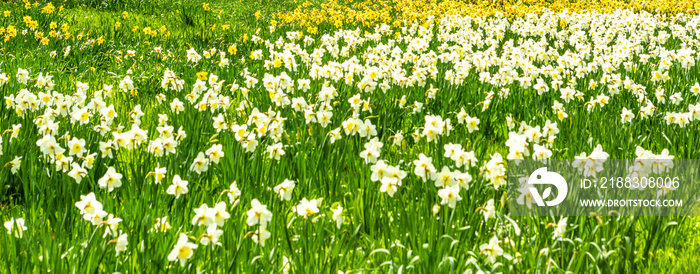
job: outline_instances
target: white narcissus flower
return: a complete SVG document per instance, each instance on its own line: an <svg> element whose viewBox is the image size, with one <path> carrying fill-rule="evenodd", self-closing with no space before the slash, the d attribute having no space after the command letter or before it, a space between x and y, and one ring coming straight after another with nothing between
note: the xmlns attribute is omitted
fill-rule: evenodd
<svg viewBox="0 0 700 274"><path fill-rule="evenodd" d="M194 48L190 48L192 49L187 50L187 58L189 62L197 63L202 57L197 52Z"/></svg>
<svg viewBox="0 0 700 274"><path fill-rule="evenodd" d="M217 115L219 116L213 118L213 126L216 131L219 132L223 130L226 130L228 127L227 122L226 124L225 119L222 114Z"/></svg>
<svg viewBox="0 0 700 274"><path fill-rule="evenodd" d="M534 152L532 156L534 160L544 160L549 159L552 155L552 151L547 148L547 147L536 144L533 145L534 151Z"/></svg>
<svg viewBox="0 0 700 274"><path fill-rule="evenodd" d="M306 219L311 216L319 212L318 203L320 202L316 199L308 200L304 197L300 202L300 203L296 208L298 215L302 216Z"/></svg>
<svg viewBox="0 0 700 274"><path fill-rule="evenodd" d="M174 195L175 195L177 200L182 194L186 194L188 191L188 181L181 179L180 175L175 175L173 179L171 184L166 191L167 194Z"/></svg>
<svg viewBox="0 0 700 274"><path fill-rule="evenodd" d="M376 182L387 176L387 171L390 167L384 160L380 160L370 167L370 169L372 172L370 179L371 181L375 181Z"/></svg>
<svg viewBox="0 0 700 274"><path fill-rule="evenodd" d="M626 108L623 108L621 115L621 122L624 123L622 124L631 122L635 117L635 114L631 111Z"/></svg>
<svg viewBox="0 0 700 274"><path fill-rule="evenodd" d="M18 71L16 75L17 81L21 84L25 84L28 82L30 78L29 73L27 70L20 68L18 68Z"/></svg>
<svg viewBox="0 0 700 274"><path fill-rule="evenodd" d="M241 192L239 188L237 187L237 183L235 180L229 187L229 189L225 190L226 193L229 198L230 203L234 203L238 198L241 194Z"/></svg>
<svg viewBox="0 0 700 274"><path fill-rule="evenodd" d="M270 159L274 159L278 161L280 160L281 156L285 155L285 151L284 151L281 143L277 143L267 147L267 151Z"/></svg>
<svg viewBox="0 0 700 274"><path fill-rule="evenodd" d="M115 237L119 235L117 232L119 225L123 220L120 218L116 217L112 214L108 214L107 219L103 224L105 224L105 232L103 236L103 238L110 234Z"/></svg>
<svg viewBox="0 0 700 274"><path fill-rule="evenodd" d="M213 218L215 224L220 227L223 227L225 222L229 217L230 219L230 215L226 210L226 203L224 202L218 202L213 208L209 208L208 211L208 215L212 218Z"/></svg>
<svg viewBox="0 0 700 274"><path fill-rule="evenodd" d="M106 188L108 192L112 192L115 188L120 187L122 184L121 180L123 176L122 175L122 174L117 173L114 167L109 167L107 172L106 173L102 178L98 180L98 184L102 189Z"/></svg>
<svg viewBox="0 0 700 274"><path fill-rule="evenodd" d="M11 172L12 174L16 174L19 170L21 165L22 159L21 161L22 157L20 156L16 156L13 160L8 163L11 167ZM2 149L0 145L0 150ZM2 141L1 138L0 141Z"/></svg>
<svg viewBox="0 0 700 274"><path fill-rule="evenodd" d="M67 175L74 179L78 185L79 184L80 184L82 180L87 174L87 170L76 163L72 163L71 166L72 167L71 171L69 171Z"/></svg>
<svg viewBox="0 0 700 274"><path fill-rule="evenodd" d="M465 120L467 127L468 132L471 133L475 131L478 131L479 129L478 125L480 124L480 119L473 117L467 116L465 119Z"/></svg>
<svg viewBox="0 0 700 274"><path fill-rule="evenodd" d="M15 219L14 217L4 223L4 227L8 230L7 233L13 235L13 236L18 238L22 238L24 233L28 228L25 226L25 222L24 218L19 218Z"/></svg>
<svg viewBox="0 0 700 274"><path fill-rule="evenodd" d="M265 241L271 236L271 232L267 231L265 226L259 226L254 233L252 237L252 240L256 243L260 244L261 246L265 246Z"/></svg>
<svg viewBox="0 0 700 274"><path fill-rule="evenodd" d="M561 219L560 220L557 224L553 224L554 228L555 228L553 234L553 240L560 240L562 239L567 227L567 221L568 219L569 218L565 217Z"/></svg>
<svg viewBox="0 0 700 274"><path fill-rule="evenodd" d="M283 182L273 188L274 192L280 195L280 199L284 201L288 201L291 200L291 196L292 192L296 185L295 181L285 179Z"/></svg>
<svg viewBox="0 0 700 274"><path fill-rule="evenodd" d="M85 220L91 220L93 216L102 210L103 206L100 202L95 199L95 194L91 192L90 194L80 196L81 200L75 203L76 207L79 209Z"/></svg>
<svg viewBox="0 0 700 274"><path fill-rule="evenodd" d="M464 108L462 107L457 115L458 123L461 124L465 123L467 118L469 116L466 112Z"/></svg>
<svg viewBox="0 0 700 274"><path fill-rule="evenodd" d="M220 144L215 144L205 152L208 157L209 155L210 160L215 163L218 164L221 158L224 157L223 146Z"/></svg>
<svg viewBox="0 0 700 274"><path fill-rule="evenodd" d="M187 260L193 256L193 250L197 248L197 244L189 242L187 234L181 233L180 232L179 237L177 242L168 256L168 261L174 261L179 260L181 267L185 266Z"/></svg>
<svg viewBox="0 0 700 274"><path fill-rule="evenodd" d="M319 124L324 128L326 128L331 121L330 120L333 115L333 112L329 111L318 111L316 114L316 119Z"/></svg>
<svg viewBox="0 0 700 274"><path fill-rule="evenodd" d="M343 213L344 208L338 204L336 208L330 210L333 212L332 217L332 218L336 223L338 229L341 227L344 221L345 217Z"/></svg>
<svg viewBox="0 0 700 274"><path fill-rule="evenodd" d="M696 95L700 94L700 85L697 81L691 88L691 93L695 95Z"/></svg>
<svg viewBox="0 0 700 274"><path fill-rule="evenodd" d="M482 208L485 221L487 221L491 218L495 216L495 209L494 200L492 199L491 198L483 208Z"/></svg>
<svg viewBox="0 0 700 274"><path fill-rule="evenodd" d="M161 184L162 180L165 178L167 171L168 170L164 167L156 167L154 174L155 185L156 184Z"/></svg>
<svg viewBox="0 0 700 274"><path fill-rule="evenodd" d="M385 177L380 180L381 185L380 188L380 192L384 192L388 194L390 197L394 197L393 196L398 189L399 183L401 182L397 179L399 178L389 177Z"/></svg>
<svg viewBox="0 0 700 274"><path fill-rule="evenodd" d="M93 217L89 220L94 226L98 226L103 222L104 218L108 216L108 214L106 211L102 210L96 212L96 214L92 216Z"/></svg>
<svg viewBox="0 0 700 274"><path fill-rule="evenodd" d="M198 174L200 174L207 171L208 169L210 160L206 158L205 154L201 152L199 152L199 154L190 167L190 170L195 172Z"/></svg>
<svg viewBox="0 0 700 274"><path fill-rule="evenodd" d="M461 200L462 200L461 196L459 194L460 187L459 185L455 185L453 186L448 186L442 189L438 190L438 195L442 200L441 199L441 204L448 204L449 207L454 209L456 207L456 203Z"/></svg>
<svg viewBox="0 0 700 274"><path fill-rule="evenodd" d="M209 208L207 204L203 204L198 208L194 208L195 215L192 220L192 225L203 226L208 226L212 224L214 224L214 219Z"/></svg>
<svg viewBox="0 0 700 274"><path fill-rule="evenodd" d="M415 164L414 174L418 176L425 182L430 178L432 179L433 175L436 171L436 169L432 163L432 158L425 155L422 152L419 156L419 159L413 161L414 166Z"/></svg>
<svg viewBox="0 0 700 274"><path fill-rule="evenodd" d="M221 246L221 242L220 244L219 239L223 234L223 231L219 229L217 225L215 223L214 225L210 225L207 229L206 233L203 234L200 238L200 243L205 246L210 244L211 243L212 244L212 248L216 246Z"/></svg>
<svg viewBox="0 0 700 274"><path fill-rule="evenodd" d="M252 199L251 204L252 208L247 212L247 222L248 226L260 225L261 227L265 227L272 217L272 213L268 210L266 205L262 205L257 199Z"/></svg>
<svg viewBox="0 0 700 274"><path fill-rule="evenodd" d="M84 107L76 110L72 113L71 114L71 121L72 123L77 122L82 125L89 123L92 116L92 114L89 110L89 107Z"/></svg>
<svg viewBox="0 0 700 274"><path fill-rule="evenodd" d="M120 253L127 250L128 242L128 238L127 240L128 235L123 233L117 238L115 248L117 257Z"/></svg>
<svg viewBox="0 0 700 274"><path fill-rule="evenodd" d="M481 253L485 254L490 262L491 262L491 264L495 263L497 257L502 256L504 253L503 249L498 245L499 243L498 237L494 235L489 242L481 245L480 248Z"/></svg>
<svg viewBox="0 0 700 274"><path fill-rule="evenodd" d="M83 155L87 150L85 149L85 145L86 143L84 139L78 139L74 137L68 142L69 154L69 156L77 155L77 157L82 157Z"/></svg>
<svg viewBox="0 0 700 274"><path fill-rule="evenodd" d="M437 173L433 173L433 175L431 179L434 180L434 183L436 187L440 187L451 186L456 184L454 173L446 166L444 166L441 171Z"/></svg>
<svg viewBox="0 0 700 274"><path fill-rule="evenodd" d="M134 89L133 81L131 79L128 75L120 82L119 87L122 91L127 92L128 92Z"/></svg>

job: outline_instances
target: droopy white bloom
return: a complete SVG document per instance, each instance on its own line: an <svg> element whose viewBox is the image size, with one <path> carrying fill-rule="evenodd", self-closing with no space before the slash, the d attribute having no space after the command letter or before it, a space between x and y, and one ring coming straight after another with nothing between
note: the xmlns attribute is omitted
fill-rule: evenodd
<svg viewBox="0 0 700 274"><path fill-rule="evenodd" d="M339 203L335 209L331 208L332 213L333 211L332 218L336 223L338 229L341 227L344 221L345 217L343 213L343 208Z"/></svg>
<svg viewBox="0 0 700 274"><path fill-rule="evenodd" d="M390 167L384 160L380 160L370 167L371 172L372 170L371 178L370 176L371 181L379 181L383 178L387 176L388 170Z"/></svg>
<svg viewBox="0 0 700 274"><path fill-rule="evenodd" d="M102 178L98 180L98 184L102 189L106 188L108 192L112 192L115 188L120 187L122 184L121 180L123 176L119 172L118 174L114 168L115 167L109 167L107 172L106 173Z"/></svg>
<svg viewBox="0 0 700 274"><path fill-rule="evenodd" d="M381 185L380 188L380 192L386 192L390 197L394 197L393 196L398 189L399 184L400 186L400 182L397 178L391 177L385 177L380 180Z"/></svg>
<svg viewBox="0 0 700 274"><path fill-rule="evenodd" d="M220 160L220 158L224 157L223 146L220 144L215 144L205 152L208 157L209 155L210 160L215 163L218 164Z"/></svg>
<svg viewBox="0 0 700 274"><path fill-rule="evenodd" d="M127 92L128 92L134 89L133 81L131 79L128 75L120 82L119 87L122 91Z"/></svg>
<svg viewBox="0 0 700 274"><path fill-rule="evenodd" d="M194 210L195 214L194 218L192 220L192 225L203 226L208 226L215 223L214 222L213 216L211 216L212 211L209 211L209 208L207 204L202 204L199 208L195 208Z"/></svg>
<svg viewBox="0 0 700 274"><path fill-rule="evenodd" d="M100 202L95 199L95 194L91 192L90 194L80 196L81 200L75 203L76 207L80 210L80 212L85 220L92 220L93 216L102 210L103 206Z"/></svg>
<svg viewBox="0 0 700 274"><path fill-rule="evenodd" d="M280 195L280 199L284 201L284 200L288 201L291 200L291 196L292 192L296 185L295 181L285 179L283 182L273 188L274 192Z"/></svg>
<svg viewBox="0 0 700 274"><path fill-rule="evenodd" d="M162 181L165 177L167 172L167 168L165 167L156 167L154 174L153 172L154 176L155 184L161 184Z"/></svg>
<svg viewBox="0 0 700 274"><path fill-rule="evenodd" d="M103 223L106 224L105 228L105 232L103 236L103 238L107 236L107 235L118 236L117 230L119 226L119 225L123 220L120 218L116 217L112 214L108 214L107 219L107 220Z"/></svg>
<svg viewBox="0 0 700 274"><path fill-rule="evenodd" d="M281 156L285 155L285 151L283 150L282 143L277 143L267 147L267 152L269 156L270 159L274 159L278 161L280 160Z"/></svg>
<svg viewBox="0 0 700 274"><path fill-rule="evenodd" d="M463 107L462 107L457 115L458 123L461 124L465 123L466 119L469 115L468 115Z"/></svg>
<svg viewBox="0 0 700 274"><path fill-rule="evenodd" d="M261 246L265 246L265 241L271 236L271 232L267 231L265 226L259 226L254 233L252 237L252 240L256 243L260 244Z"/></svg>
<svg viewBox="0 0 700 274"><path fill-rule="evenodd" d="M16 174L18 171L21 165L22 159L21 161L22 157L21 156L17 156L11 161L7 163L11 166L11 172L12 174ZM1 145L0 147L0 151L2 149ZM1 139L0 141L2 141ZM1 156L1 152L0 154Z"/></svg>
<svg viewBox="0 0 700 274"><path fill-rule="evenodd" d="M213 217L214 223L218 226L223 227L226 220L230 218L230 214L226 211L226 203L224 202L218 202L213 208L209 208L207 213L212 219Z"/></svg>
<svg viewBox="0 0 700 274"><path fill-rule="evenodd" d="M26 84L29 80L30 78L29 73L27 70L20 68L18 68L18 71L16 75L17 81L22 84Z"/></svg>
<svg viewBox="0 0 700 274"><path fill-rule="evenodd" d="M542 129L542 136L545 137L551 136L555 136L560 132L558 128L558 126L556 122L552 122L549 120L548 119L545 123L544 127Z"/></svg>
<svg viewBox="0 0 700 274"><path fill-rule="evenodd" d="M176 174L173 178L172 183L168 188L166 191L167 194L174 195L175 195L177 200L182 194L186 194L188 191L188 181L182 180L180 176Z"/></svg>
<svg viewBox="0 0 700 274"><path fill-rule="evenodd" d="M635 117L635 114L631 111L626 108L623 108L621 115L621 122L624 123L622 124L631 122Z"/></svg>
<svg viewBox="0 0 700 274"><path fill-rule="evenodd" d="M177 98L175 98L170 104L171 110L177 114L181 114L179 113L185 110L184 105L184 103Z"/></svg>
<svg viewBox="0 0 700 274"><path fill-rule="evenodd" d="M22 218L15 219L14 217L4 223L4 227L8 230L7 233L12 235L17 238L22 238L23 236L23 232L27 230L28 229L25 225L25 220Z"/></svg>
<svg viewBox="0 0 700 274"><path fill-rule="evenodd" d="M197 52L194 48L190 48L192 49L187 50L187 60L190 62L197 63L200 61L202 57Z"/></svg>
<svg viewBox="0 0 700 274"><path fill-rule="evenodd" d="M128 238L127 240L128 235L123 233L117 238L115 248L117 257L121 252L122 252L127 250L128 242Z"/></svg>
<svg viewBox="0 0 700 274"><path fill-rule="evenodd" d="M502 248L498 245L499 243L498 237L494 235L489 242L481 245L480 248L481 253L486 254L491 264L495 263L496 260L498 256L502 256L504 253Z"/></svg>
<svg viewBox="0 0 700 274"><path fill-rule="evenodd" d="M380 156L381 152L381 148L383 147L383 143L379 141L380 140L376 137L367 142L364 146L365 148L366 149L361 152L360 153L360 157L364 159L366 164L372 163L376 163L379 156Z"/></svg>
<svg viewBox="0 0 700 274"><path fill-rule="evenodd" d="M544 146L538 145L539 144L534 144L533 149L534 147L533 159L538 160L544 160L548 159L552 156L552 152Z"/></svg>
<svg viewBox="0 0 700 274"><path fill-rule="evenodd" d="M58 155L59 155L66 151L57 143L57 142L54 136L46 135L41 139L40 139L36 142L37 146L39 146L41 150L43 155L45 155L50 156L53 160L57 154Z"/></svg>
<svg viewBox="0 0 700 274"><path fill-rule="evenodd" d="M436 187L442 187L455 185L456 183L455 177L453 172L446 166L444 166L441 171L437 173L433 173L431 179L434 180L434 183Z"/></svg>
<svg viewBox="0 0 700 274"><path fill-rule="evenodd" d="M490 160L482 167L481 172L484 177L492 183L495 189L498 189L502 185L507 183L505 179L506 173L505 164L501 155L501 154L496 152L492 155Z"/></svg>
<svg viewBox="0 0 700 274"><path fill-rule="evenodd" d="M186 262L193 254L193 250L197 248L197 244L189 242L188 237L185 233L180 233L178 240L173 249L168 256L168 260L171 261L179 260L181 267L185 266Z"/></svg>
<svg viewBox="0 0 700 274"><path fill-rule="evenodd" d="M96 214L92 216L92 217L89 221L95 226L97 226L101 224L103 222L104 218L108 216L108 214L106 211L102 210L97 212L96 213Z"/></svg>
<svg viewBox="0 0 700 274"><path fill-rule="evenodd" d="M209 159L207 159L204 153L200 152L199 153L197 157L194 161L192 165L190 166L190 170L200 174L207 171L209 166Z"/></svg>
<svg viewBox="0 0 700 274"><path fill-rule="evenodd" d="M221 242L220 244L219 239L223 234L223 231L219 229L217 225L210 225L207 229L206 233L203 234L200 238L200 243L205 246L210 244L211 243L213 247L218 246L216 245L221 246Z"/></svg>
<svg viewBox="0 0 700 274"><path fill-rule="evenodd" d="M238 198L241 194L241 192L239 188L237 187L237 183L235 180L229 187L229 189L225 190L226 193L229 198L230 203L234 203Z"/></svg>
<svg viewBox="0 0 700 274"><path fill-rule="evenodd" d="M109 122L111 122L114 118L118 117L118 115L114 107L114 105L111 105L107 107L102 109L100 112L100 113L105 120Z"/></svg>
<svg viewBox="0 0 700 274"><path fill-rule="evenodd" d="M438 190L438 195L442 200L441 199L441 204L447 204L451 208L455 208L458 201L462 200L461 196L459 194L460 187L459 185L455 185L453 186L448 186L442 189Z"/></svg>
<svg viewBox="0 0 700 274"><path fill-rule="evenodd" d="M80 184L82 180L87 174L87 170L76 163L72 163L71 166L72 167L71 171L69 171L67 175L74 179L78 185L79 184Z"/></svg>
<svg viewBox="0 0 700 274"><path fill-rule="evenodd" d="M319 111L317 112L316 113L316 119L319 124L324 128L326 128L331 121L330 120L333 115L333 112L329 111Z"/></svg>
<svg viewBox="0 0 700 274"><path fill-rule="evenodd" d="M609 154L603 150L602 145L598 144L594 149L589 156L590 159L601 160L599 161L605 162L605 160L607 160L609 156Z"/></svg>
<svg viewBox="0 0 700 274"><path fill-rule="evenodd" d="M319 212L319 210L318 206L319 200L316 199L308 200L304 197L300 202L300 203L296 208L298 215L303 216L305 219Z"/></svg>
<svg viewBox="0 0 700 274"><path fill-rule="evenodd" d="M534 201L532 194L530 190L530 186L527 182L529 178L528 176L524 176L519 178L518 179L520 183L520 187L516 190L520 193L516 201L518 204L527 206L530 209L532 209L532 205Z"/></svg>
<svg viewBox="0 0 700 274"><path fill-rule="evenodd" d="M553 234L553 240L561 240L566 230L567 226L567 219L569 218L563 217L557 224L553 224L554 228L555 228Z"/></svg>
<svg viewBox="0 0 700 274"><path fill-rule="evenodd" d="M459 168L466 165L468 167L474 167L478 161L473 151L468 151L460 150L455 152L450 158L454 161L455 161L456 166Z"/></svg>
<svg viewBox="0 0 700 274"><path fill-rule="evenodd" d="M492 199L490 199L487 203L482 209L485 221L487 221L491 218L495 216L496 211L495 209L494 200Z"/></svg>
<svg viewBox="0 0 700 274"><path fill-rule="evenodd" d="M260 225L261 227L265 227L272 217L272 213L268 210L266 205L262 205L257 199L252 199L251 204L252 208L247 212L247 223L249 226Z"/></svg>
<svg viewBox="0 0 700 274"><path fill-rule="evenodd" d="M425 182L428 178L432 178L434 173L436 172L436 169L432 163L432 158L425 155L422 152L419 156L419 159L413 161L414 166L415 164L414 174L418 176Z"/></svg>

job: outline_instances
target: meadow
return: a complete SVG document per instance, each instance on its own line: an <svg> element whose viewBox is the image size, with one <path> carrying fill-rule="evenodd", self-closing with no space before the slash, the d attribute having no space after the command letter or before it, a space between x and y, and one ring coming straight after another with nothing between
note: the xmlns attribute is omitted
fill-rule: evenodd
<svg viewBox="0 0 700 274"><path fill-rule="evenodd" d="M700 89L699 48L700 6L690 1L402 1L176 1L104 0L24 2L0 1L0 221L0 272L5 273L483 273L694 273L700 265L700 219L696 217L511 217L508 212L507 161L519 159L700 159Z"/></svg>

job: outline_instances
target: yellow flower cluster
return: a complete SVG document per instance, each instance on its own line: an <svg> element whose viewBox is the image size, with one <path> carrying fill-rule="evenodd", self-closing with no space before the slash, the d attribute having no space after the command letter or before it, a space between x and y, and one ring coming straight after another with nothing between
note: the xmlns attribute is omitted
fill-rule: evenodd
<svg viewBox="0 0 700 274"><path fill-rule="evenodd" d="M570 12L596 11L604 13L611 13L619 9L625 9L664 14L676 14L681 13L694 14L700 11L700 3L690 0L517 0L449 0L445 1L435 0L418 0L344 1L332 0L323 4L315 5L308 1L301 4L293 11L281 11L274 16L281 24L306 28L309 33L315 33L318 27L324 25L340 28L344 25L373 26L380 24L389 24L395 26L405 26L414 22L424 22L431 18L439 19L446 15L453 15L488 16L499 12L509 18L521 16L527 13L535 13L540 14L544 8L557 12L566 10Z"/></svg>

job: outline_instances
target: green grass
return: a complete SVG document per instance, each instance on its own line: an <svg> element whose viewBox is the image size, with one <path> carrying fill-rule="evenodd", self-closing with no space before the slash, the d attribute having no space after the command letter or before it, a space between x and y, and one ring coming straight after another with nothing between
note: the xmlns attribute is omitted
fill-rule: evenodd
<svg viewBox="0 0 700 274"><path fill-rule="evenodd" d="M273 33L268 32L270 13L296 5L292 2L236 1L208 2L214 12L223 9L221 16L203 10L201 1L65 1L66 10L56 15L40 14L36 8L25 12L20 2L0 3L0 11L12 10L10 18L0 17L0 25L23 26L22 17L27 12L46 31L51 21L70 25L73 36L83 33L83 39L54 40L45 46L30 37L20 37L0 44L0 73L11 75L11 81L0 88L3 97L17 94L24 87L37 94L41 89L16 83L17 68L29 69L33 79L40 73L53 75L57 93L75 95L77 82L89 83L88 102L104 84L114 85L114 96L104 99L107 106L114 105L118 114L112 126L132 127L131 111L139 104L143 113L140 128L148 131L148 140L158 139L158 114L166 114L175 131L181 127L188 133L174 154L158 158L147 152L148 142L131 150L119 149L113 158L102 158L98 142L113 139L92 130L101 116L97 113L88 125L72 124L69 117L56 117L60 123L58 139L65 134L86 140L88 151L99 153L94 165L80 184L45 159L35 142L42 137L33 120L44 111L30 111L22 117L0 100L0 131L21 123L21 134L10 142L10 133L4 133L0 166L21 155L21 169L13 175L8 165L0 169L0 221L23 217L28 228L20 239L0 228L0 273L193 272L282 272L287 257L295 273L377 272L456 273L472 270L514 273L619 272L693 272L698 266L698 219L694 217L569 217L565 241L553 241L551 223L558 223L559 217L509 217L503 188L496 190L478 171L495 152L508 155L506 116L541 127L548 120L557 121L560 129L553 148L554 158L570 159L601 144L613 159L633 158L637 145L658 154L665 148L679 159L698 159L700 143L697 120L682 128L664 123L660 113L647 120L636 119L632 124L621 124L619 115L623 107L636 106L635 98L629 91L612 97L609 105L589 113L582 102L606 92L604 86L588 90L588 80L602 77L600 70L576 82L585 99L565 105L569 118L558 120L550 108L555 100L562 101L555 92L539 96L533 88L521 89L517 83L509 85L510 97L495 96L488 110L480 110L487 92L500 90L479 80L478 72L472 69L463 86L451 85L443 79L452 64L437 62L438 76L423 87L393 87L385 93L361 93L356 86L333 82L338 91L329 127L306 123L302 112L276 106L262 85L263 74L289 74L293 80L307 78L311 68L300 65L297 71L267 67L248 58L252 50L262 49L268 59L269 49L242 37L256 35L273 43L292 27L280 27ZM368 138L345 135L333 144L327 134L352 115L349 98L356 94L371 101L373 112L362 112L360 118L372 121L384 146L379 157L409 173L393 197L379 191L381 184L370 180L371 168L359 156ZM269 136L259 137L259 146L247 153L231 131L215 132L212 119L221 113L229 124L245 124L254 106L261 111L273 110L286 119L280 139L286 153L278 162L267 157L266 147L278 142ZM205 203L212 206L223 200L231 216L222 227L221 247L199 246L184 267L167 259L180 233L187 233L193 243L207 228L193 225L194 209ZM454 209L439 203L438 188L414 175L412 162L422 153L430 157L438 170L444 166L468 172L474 179ZM688 90L698 79L697 66L685 71L677 64L671 67L672 79L658 85L650 81L651 66L641 66L637 72L619 71L645 87L663 86L669 94L682 92L684 100L682 105L658 104L659 111L687 111L687 105L698 101ZM91 191L107 212L123 220L117 229L128 235L128 248L116 256L114 236L102 237L105 229L84 221L74 203ZM220 95L230 98L230 107L213 111L199 111L185 99L201 70L226 81ZM266 229L272 234L263 247L251 239L257 226L248 226L246 220L253 198L268 206L273 216ZM426 113L452 119L452 134L440 137L437 142L415 141L410 134L424 125ZM213 47L224 52L234 43L238 51L227 68L217 66L218 55L195 64L187 62L186 51L192 47L200 53ZM466 151L474 151L479 163L476 167L457 168L452 160L441 156L447 143L461 144ZM201 175L189 170L196 156L216 144L222 144L225 156ZM111 166L124 176L122 186L110 192L98 187L98 181L107 171ZM505 253L492 264L478 248L496 235ZM318 213L305 220L294 209L302 198L323 200ZM187 83L181 92L161 88L164 70L171 69ZM244 85L243 69L256 74L260 82L245 98L241 91L231 91L230 84ZM165 193L176 173L189 182L189 192L178 199ZM481 120L478 131L469 133L466 126L456 123L460 107ZM313 80L310 91L292 90L289 97L303 97L310 103L316 103L323 80ZM297 181L290 201L282 201L272 188L286 179ZM141 31L131 32L133 26L158 28L165 25L171 36L149 37ZM119 92L118 84L129 72L138 93ZM172 229L162 233L150 232L157 218L167 216ZM235 180L242 193L235 204L222 192ZM338 229L331 215L337 204L345 208L345 220ZM497 206L495 216L485 221L481 209L492 198ZM149 174L159 167L167 167L167 175L159 186ZM321 45L321 36L335 30L323 27L312 45L301 47L309 52ZM396 102L405 95L408 106L423 101L424 109L416 113ZM176 98L185 103L185 111L177 116L168 104ZM349 52L356 57L379 42L369 42ZM405 140L396 147L390 137L401 129ZM430 84L439 89L435 99L428 100L426 92ZM678 50L682 43L674 37L664 46ZM210 30L212 25L230 24L230 30ZM104 44L86 45L86 40L104 38ZM125 58L127 49L136 51L136 57ZM160 104L155 96L161 93L168 99ZM243 101L250 105L240 113L237 109ZM507 31L505 39L514 39L516 34ZM438 43L433 41L429 49L437 51ZM154 52L154 47L161 47L165 55ZM65 47L71 46L71 54L63 55ZM256 19L254 13L262 10L262 19ZM335 59L326 54L323 63ZM67 140L58 141L65 149ZM397 45L405 51L405 42Z"/></svg>

